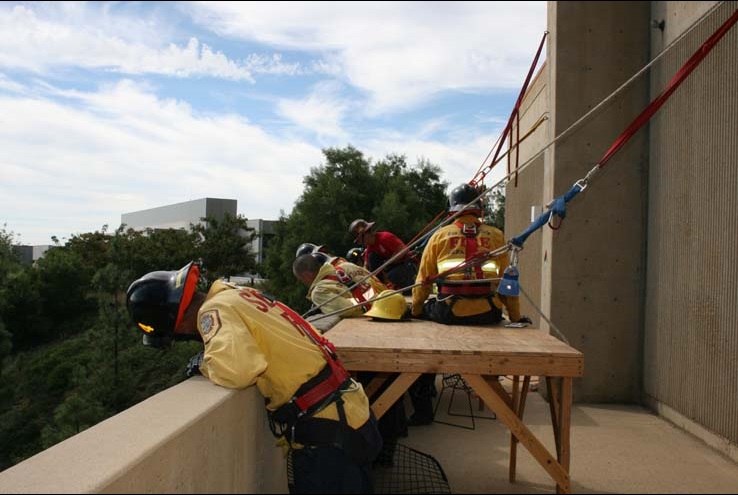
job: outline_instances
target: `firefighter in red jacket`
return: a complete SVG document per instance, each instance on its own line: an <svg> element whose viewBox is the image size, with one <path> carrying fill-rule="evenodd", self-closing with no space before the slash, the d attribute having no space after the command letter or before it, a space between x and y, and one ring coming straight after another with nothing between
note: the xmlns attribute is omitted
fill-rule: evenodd
<svg viewBox="0 0 738 495"><path fill-rule="evenodd" d="M272 431L281 443L290 446L294 479L293 493L372 493L371 464L383 445L376 422L370 411L368 399L361 385L352 380L335 355L332 345L290 308L255 289L216 281L207 294L195 291L200 269L197 264L191 263L180 270L152 272L133 282L127 291L127 305L133 321L143 333L144 344L167 348L174 340L202 340L204 347L199 371L214 383L228 388L243 388L255 385L265 398Z"/></svg>
<svg viewBox="0 0 738 495"><path fill-rule="evenodd" d="M374 272L381 266L400 252L404 250L404 253L383 269L378 275L389 288L397 290L412 286L415 282L418 267L417 260L401 239L391 232L374 230L375 222L368 222L363 219L356 219L349 225L349 232L355 243L364 247L363 264L370 272Z"/></svg>

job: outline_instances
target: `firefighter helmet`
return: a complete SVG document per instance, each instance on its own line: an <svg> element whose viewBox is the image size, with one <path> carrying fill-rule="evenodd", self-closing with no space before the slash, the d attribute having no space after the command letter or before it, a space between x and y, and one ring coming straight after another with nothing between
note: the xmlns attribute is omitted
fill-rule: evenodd
<svg viewBox="0 0 738 495"><path fill-rule="evenodd" d="M361 266L363 265L363 260L364 248L352 248L347 252L346 259L349 262L356 265Z"/></svg>
<svg viewBox="0 0 738 495"><path fill-rule="evenodd" d="M193 297L199 276L199 265L194 262L190 262L180 270L174 271L155 271L147 274L132 283L127 290L127 308L132 319L143 333L143 345L158 347L167 347L174 338L175 330L179 325L186 309Z"/></svg>
<svg viewBox="0 0 738 495"><path fill-rule="evenodd" d="M408 309L408 306L402 294L398 292L394 292L390 290L385 290L380 293L377 300L372 303L372 308L363 315L382 319L393 320L402 320ZM382 298L383 295L387 297ZM393 293L387 296L385 295Z"/></svg>
<svg viewBox="0 0 738 495"><path fill-rule="evenodd" d="M368 222L363 219L356 219L350 224L349 228L349 232L354 238L355 242L357 242L360 235L371 230L374 226L376 222Z"/></svg>
<svg viewBox="0 0 738 495"><path fill-rule="evenodd" d="M312 243L303 243L297 248L295 258L297 258L302 255L307 254L312 254L318 252L325 252L325 245L316 245Z"/></svg>
<svg viewBox="0 0 738 495"><path fill-rule="evenodd" d="M312 257L319 261L321 264L325 264L326 262L330 261L331 257L324 252L320 251L316 251L312 253L311 252Z"/></svg>
<svg viewBox="0 0 738 495"><path fill-rule="evenodd" d="M467 183L463 183L451 191L449 195L449 212L455 212L463 210L476 210L481 213L483 207L479 192L476 188Z"/></svg>

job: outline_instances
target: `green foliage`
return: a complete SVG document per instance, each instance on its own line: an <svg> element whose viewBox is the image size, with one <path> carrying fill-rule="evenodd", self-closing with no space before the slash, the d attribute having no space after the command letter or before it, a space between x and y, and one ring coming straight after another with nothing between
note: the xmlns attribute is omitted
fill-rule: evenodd
<svg viewBox="0 0 738 495"><path fill-rule="evenodd" d="M235 217L227 214L220 222L214 218L207 218L205 224L192 226L193 232L201 237L196 245L198 254L205 262L205 266L207 270L204 274L207 278L208 285L217 279L249 271L255 269L255 255L250 249L250 245L255 236L253 229L248 228L246 218L239 215Z"/></svg>
<svg viewBox="0 0 738 495"><path fill-rule="evenodd" d="M16 273L22 270L18 254L13 247L14 243L14 234L8 231L5 224L0 230L0 375L2 370L2 363L4 358L9 355L12 347L12 335L6 328L4 316L9 309L9 305L8 301L13 292L10 287L9 280L14 277Z"/></svg>
<svg viewBox="0 0 738 495"><path fill-rule="evenodd" d="M484 223L494 226L504 231L505 215L505 196L503 188L496 188L489 194L485 196L486 201L485 208L486 213Z"/></svg>
<svg viewBox="0 0 738 495"><path fill-rule="evenodd" d="M4 359L0 369L4 380L0 381L0 471L185 379L184 371L189 358L200 350L202 344L194 342L176 344L168 353L143 347L140 333L131 323L125 307L125 291L132 281L150 271L178 269L193 259L203 259L210 275L219 276L254 268L254 257L248 248L253 234L246 231L246 219L239 217L216 222L208 218L208 224L191 232L170 229L137 232L122 226L111 234L105 226L101 231L74 236L64 245L58 244L32 267L21 266L12 248L13 234L0 229L0 357Z"/></svg>
<svg viewBox="0 0 738 495"><path fill-rule="evenodd" d="M306 289L296 281L291 270L296 248L304 242L326 245L331 253L342 256L354 245L346 229L354 219L361 218L377 222L378 230L390 230L407 243L440 212L446 209L446 183L440 181L440 168L421 159L414 167L408 166L404 155L390 155L373 165L362 153L351 146L342 149L330 148L323 151L327 163L311 169L311 174L304 179L305 189L289 215L282 215L275 228L275 236L266 252L265 271L269 280L266 289L300 312L307 310L310 304L305 298Z"/></svg>
<svg viewBox="0 0 738 495"><path fill-rule="evenodd" d="M125 291L132 281L153 270L177 270L193 259L203 259L207 280L259 270L270 278L266 288L299 311L306 310L305 288L294 279L291 268L297 246L304 242L325 243L334 254L344 255L353 245L346 228L356 217L376 221L379 229L392 231L407 242L446 206L446 184L440 181L439 167L422 160L410 167L402 155L390 155L373 165L354 147L324 149L325 163L314 168L304 180L305 189L290 215L282 212L266 254L265 266L257 268L250 246L254 233L242 216L211 219L189 231L168 229L137 232L122 225L112 233L106 226L95 232L72 236L63 246L58 241L35 266L21 266L14 249L14 233L0 228L0 375L0 471L182 380L188 359L202 348L201 342L181 342L165 352L141 346L141 334L131 323L125 307Z"/></svg>

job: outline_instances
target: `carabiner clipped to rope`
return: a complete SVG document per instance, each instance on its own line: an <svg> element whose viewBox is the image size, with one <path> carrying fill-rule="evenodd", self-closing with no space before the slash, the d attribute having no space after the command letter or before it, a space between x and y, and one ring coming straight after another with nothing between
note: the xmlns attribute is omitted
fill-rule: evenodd
<svg viewBox="0 0 738 495"><path fill-rule="evenodd" d="M510 296L518 296L520 292L519 281L519 271L517 267L518 257L518 251L520 248L513 246L511 248L510 263L504 272L499 284L497 292L501 295Z"/></svg>

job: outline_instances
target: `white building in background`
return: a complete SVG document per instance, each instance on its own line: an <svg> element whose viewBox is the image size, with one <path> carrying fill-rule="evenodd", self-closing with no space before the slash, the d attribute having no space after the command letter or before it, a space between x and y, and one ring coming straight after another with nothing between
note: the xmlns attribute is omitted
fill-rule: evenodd
<svg viewBox="0 0 738 495"><path fill-rule="evenodd" d="M221 221L226 215L237 216L237 200L233 199L213 198L203 198L195 200L121 214L121 223L134 230L157 229L189 229L191 225L202 224L205 217L211 217ZM253 228L256 235L250 246L257 263L262 263L264 258L264 251L274 233L274 227L275 221L259 219L248 219L247 224L248 228ZM246 274L250 278L258 277L258 275Z"/></svg>
<svg viewBox="0 0 738 495"><path fill-rule="evenodd" d="M21 263L27 265L31 265L40 258L43 257L47 250L53 247L53 245L15 245L13 249L18 253Z"/></svg>
<svg viewBox="0 0 738 495"><path fill-rule="evenodd" d="M121 223L135 230L144 230L148 228L157 229L189 229L190 225L203 223L201 218L210 217L220 220L224 218L226 214L237 217L237 200L233 199L211 198L203 198L195 200L121 214Z"/></svg>

